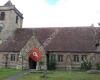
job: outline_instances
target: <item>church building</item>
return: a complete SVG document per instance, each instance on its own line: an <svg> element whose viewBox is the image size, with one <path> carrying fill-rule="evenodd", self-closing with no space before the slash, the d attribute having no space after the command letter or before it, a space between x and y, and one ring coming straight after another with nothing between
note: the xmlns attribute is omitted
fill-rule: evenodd
<svg viewBox="0 0 100 80"><path fill-rule="evenodd" d="M41 67L43 69L47 69L48 67L49 62L53 60L56 61L56 67L59 69L70 69L79 68L81 63L83 60L87 60L91 62L94 68L96 63L100 63L100 28L98 27L91 26L69 27L65 27L59 28L61 27L53 28L22 28L23 18L23 14L13 5L11 1L9 1L2 6L0 6L0 68L16 68L31 69L35 69L39 70L40 68L40 63L42 60L43 64ZM28 53L34 48L38 48L39 50L42 54L42 58L37 62L31 59Z"/></svg>

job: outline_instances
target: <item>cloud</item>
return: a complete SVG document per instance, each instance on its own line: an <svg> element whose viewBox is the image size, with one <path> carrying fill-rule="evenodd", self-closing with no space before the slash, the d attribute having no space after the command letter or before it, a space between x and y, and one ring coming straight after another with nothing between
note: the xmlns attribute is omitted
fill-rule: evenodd
<svg viewBox="0 0 100 80"><path fill-rule="evenodd" d="M53 2L57 4L55 5L50 5L52 2L53 4L52 0L51 0L50 4L49 4L45 2L47 0L19 0L21 1L17 0L12 0L13 4L15 4L18 9L24 14L24 18L23 27L41 27L45 26L43 27L56 26L78 26L91 25L92 23L96 23L100 21L100 4L99 6L100 1L98 0L61 0L57 1L57 3L55 2ZM0 3L2 3L8 0L1 0Z"/></svg>

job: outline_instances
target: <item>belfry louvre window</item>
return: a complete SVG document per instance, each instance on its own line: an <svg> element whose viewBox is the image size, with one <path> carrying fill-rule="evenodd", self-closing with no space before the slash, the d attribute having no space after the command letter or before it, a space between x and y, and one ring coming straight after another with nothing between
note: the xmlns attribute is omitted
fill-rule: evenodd
<svg viewBox="0 0 100 80"><path fill-rule="evenodd" d="M19 19L17 15L16 17L16 24L18 24L18 19Z"/></svg>
<svg viewBox="0 0 100 80"><path fill-rule="evenodd" d="M15 61L15 54L11 54L10 60L13 61Z"/></svg>
<svg viewBox="0 0 100 80"><path fill-rule="evenodd" d="M4 20L5 18L5 12L0 12L0 20Z"/></svg>
<svg viewBox="0 0 100 80"><path fill-rule="evenodd" d="M58 62L63 62L63 55L58 55Z"/></svg>
<svg viewBox="0 0 100 80"><path fill-rule="evenodd" d="M79 55L74 55L74 62L79 62Z"/></svg>

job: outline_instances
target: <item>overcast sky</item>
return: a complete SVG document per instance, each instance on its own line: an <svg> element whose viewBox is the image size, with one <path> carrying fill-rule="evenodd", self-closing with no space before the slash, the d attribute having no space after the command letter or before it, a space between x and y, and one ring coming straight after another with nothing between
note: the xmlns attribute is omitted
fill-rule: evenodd
<svg viewBox="0 0 100 80"><path fill-rule="evenodd" d="M57 26L61 27L62 25L62 27L73 26L90 26L91 24L95 24L96 27L97 25L97 23L100 22L100 0L11 0L12 2L16 7L17 8L23 13L24 19L23 23L23 27L59 27ZM0 0L0 5L1 5L5 4L8 0Z"/></svg>

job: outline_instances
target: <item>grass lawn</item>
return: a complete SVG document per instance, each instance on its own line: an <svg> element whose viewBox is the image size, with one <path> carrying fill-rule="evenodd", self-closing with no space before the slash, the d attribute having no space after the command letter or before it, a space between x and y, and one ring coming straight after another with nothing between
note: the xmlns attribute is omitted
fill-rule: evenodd
<svg viewBox="0 0 100 80"><path fill-rule="evenodd" d="M2 68L4 69L0 69L0 80L4 80L6 78L15 74L21 70L11 69L6 69Z"/></svg>
<svg viewBox="0 0 100 80"><path fill-rule="evenodd" d="M48 77L47 80L100 80L100 74L89 74L85 72L81 72L71 71L73 72L69 71L54 71L50 73L48 73ZM19 80L44 80L46 79L40 77L44 74L42 73L31 73L27 75L18 79Z"/></svg>

